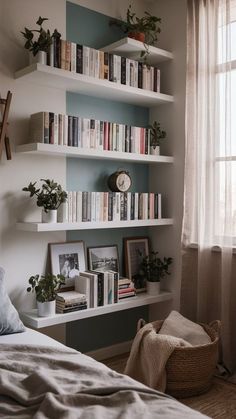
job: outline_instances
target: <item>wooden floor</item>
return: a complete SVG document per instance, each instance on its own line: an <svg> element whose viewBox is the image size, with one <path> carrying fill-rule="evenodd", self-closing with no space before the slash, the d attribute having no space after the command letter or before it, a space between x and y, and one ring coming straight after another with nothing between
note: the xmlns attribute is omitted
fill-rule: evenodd
<svg viewBox="0 0 236 419"><path fill-rule="evenodd" d="M211 389L207 393L200 396L185 399L181 399L180 402L214 419L236 419L236 385L225 381L222 379L214 378L213 385ZM103 363L119 373L123 373L129 354L124 354L102 361Z"/></svg>

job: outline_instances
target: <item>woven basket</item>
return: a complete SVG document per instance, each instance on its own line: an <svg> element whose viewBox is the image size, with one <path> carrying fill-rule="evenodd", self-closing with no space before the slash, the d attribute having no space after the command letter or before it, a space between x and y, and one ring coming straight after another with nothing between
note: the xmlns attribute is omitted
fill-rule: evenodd
<svg viewBox="0 0 236 419"><path fill-rule="evenodd" d="M173 352L169 358L166 365L167 380L166 393L171 395L176 398L182 398L194 396L202 394L209 390L211 386L213 376L218 359L218 346L220 326L220 321L214 321L208 325L206 324L199 323L204 329L210 337L212 342L208 344L190 347L177 347ZM159 331L164 321L156 321L154 322L157 333Z"/></svg>

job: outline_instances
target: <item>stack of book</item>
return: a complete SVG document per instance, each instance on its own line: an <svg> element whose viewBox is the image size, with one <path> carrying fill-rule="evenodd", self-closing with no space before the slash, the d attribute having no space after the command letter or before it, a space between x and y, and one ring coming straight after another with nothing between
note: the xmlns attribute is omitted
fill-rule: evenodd
<svg viewBox="0 0 236 419"><path fill-rule="evenodd" d="M118 302L118 282L119 274L116 272L110 270L105 272L101 271L88 271L80 272L79 277L75 278L75 290L80 293L84 293L88 304L88 308L94 308L105 305L109 304L113 304Z"/></svg>
<svg viewBox="0 0 236 419"><path fill-rule="evenodd" d="M119 297L119 300L123 300L125 298L132 297L136 295L134 285L132 281L128 278L120 278L118 284L119 289L118 293Z"/></svg>
<svg viewBox="0 0 236 419"><path fill-rule="evenodd" d="M51 112L39 112L31 115L30 120L30 141L51 144L77 147L83 149L89 149L113 151L141 154L150 154L150 128L136 127L112 122L97 120L62 114L58 114Z"/></svg>
<svg viewBox="0 0 236 419"><path fill-rule="evenodd" d="M66 291L64 292L58 292L56 298L56 313L66 313L80 310L87 309L87 302L86 295L80 293L76 291Z"/></svg>
<svg viewBox="0 0 236 419"><path fill-rule="evenodd" d="M162 219L162 205L161 194L155 193L140 193L104 192L93 192L67 191L68 199L63 208L63 222L96 222L121 221L155 219Z"/></svg>
<svg viewBox="0 0 236 419"><path fill-rule="evenodd" d="M155 67L147 65L129 58L121 57L117 55L74 43L69 41L64 40L58 39L53 39L53 43L48 54L47 63L50 66L92 77L108 80L111 82L119 83L130 86L144 89L156 92L160 92L160 70Z"/></svg>

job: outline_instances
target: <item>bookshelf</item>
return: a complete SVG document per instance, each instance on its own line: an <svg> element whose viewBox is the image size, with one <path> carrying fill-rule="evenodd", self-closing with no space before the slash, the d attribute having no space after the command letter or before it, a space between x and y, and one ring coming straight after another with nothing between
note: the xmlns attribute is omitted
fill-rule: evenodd
<svg viewBox="0 0 236 419"><path fill-rule="evenodd" d="M96 78L82 74L76 73L46 65L38 64L36 63L16 72L15 75L15 79L22 80L29 82L35 83L52 88L60 89L71 92L84 94L85 95L117 101L131 104L141 106L153 107L162 104L173 103L173 96L161 93L154 92L117 83L111 82L110 81Z"/></svg>
<svg viewBox="0 0 236 419"><path fill-rule="evenodd" d="M162 291L160 294L153 296L146 294L146 293L138 295L134 297L128 298L115 304L106 305L99 307L95 308L91 308L79 311L72 312L64 314L56 314L50 317L37 317L37 310L35 309L29 312L24 312L20 313L21 318L25 325L31 327L38 329L40 328L57 325L62 323L66 323L74 321L102 315L116 312L133 308L172 300L172 292Z"/></svg>

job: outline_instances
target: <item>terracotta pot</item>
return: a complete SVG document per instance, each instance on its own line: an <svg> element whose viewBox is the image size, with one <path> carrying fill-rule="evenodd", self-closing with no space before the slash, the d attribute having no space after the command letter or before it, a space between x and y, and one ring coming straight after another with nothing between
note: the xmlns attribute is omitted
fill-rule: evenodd
<svg viewBox="0 0 236 419"><path fill-rule="evenodd" d="M128 37L142 42L145 42L145 34L141 32L130 32L132 33L128 33Z"/></svg>

